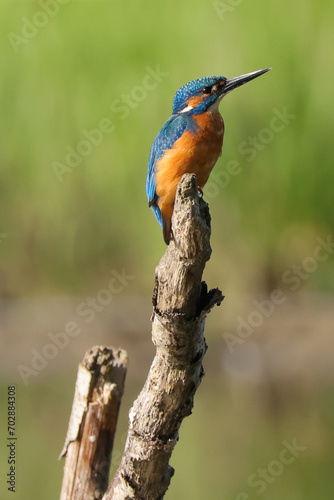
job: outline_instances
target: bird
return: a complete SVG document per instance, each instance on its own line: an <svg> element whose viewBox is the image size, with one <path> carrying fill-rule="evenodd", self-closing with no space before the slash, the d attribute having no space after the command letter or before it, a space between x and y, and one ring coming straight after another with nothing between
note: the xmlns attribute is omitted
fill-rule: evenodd
<svg viewBox="0 0 334 500"><path fill-rule="evenodd" d="M219 105L223 97L233 90L269 71L270 67L228 79L222 76L203 77L189 82L181 87L176 93L173 100L172 114L162 127L154 140L150 151L146 184L146 192L149 206L153 211L157 220L162 228L164 241L168 245L171 239L172 233L171 221L173 212L176 192L178 184L185 173L195 173L197 180L198 188L201 192L207 181L212 170L221 154L225 128L223 119L219 111Z"/></svg>

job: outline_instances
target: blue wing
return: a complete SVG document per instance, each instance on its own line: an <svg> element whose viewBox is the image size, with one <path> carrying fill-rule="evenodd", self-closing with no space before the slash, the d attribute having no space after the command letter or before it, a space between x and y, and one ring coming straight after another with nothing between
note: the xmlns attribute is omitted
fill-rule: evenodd
<svg viewBox="0 0 334 500"><path fill-rule="evenodd" d="M191 117L186 114L173 114L164 125L154 140L150 153L148 167L148 171L146 183L146 192L150 207L151 207L160 225L162 226L162 219L160 210L157 204L155 176L156 172L156 166L158 161L164 154L168 150L172 147L176 140L180 138L185 130L189 128L193 129L196 122Z"/></svg>

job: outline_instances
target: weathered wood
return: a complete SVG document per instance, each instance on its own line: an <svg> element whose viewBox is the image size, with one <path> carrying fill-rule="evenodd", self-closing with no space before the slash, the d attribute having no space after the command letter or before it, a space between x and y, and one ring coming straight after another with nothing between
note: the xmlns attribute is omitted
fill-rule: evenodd
<svg viewBox="0 0 334 500"><path fill-rule="evenodd" d="M111 455L116 428L119 409L124 388L124 382L126 373L127 355L125 350L96 346L86 353L82 362L79 366L71 415L64 447L61 455L66 457L60 500L94 500L101 499L108 485Z"/></svg>
<svg viewBox="0 0 334 500"><path fill-rule="evenodd" d="M156 280L153 300L152 337L157 350L144 387L129 413L129 428L124 453L119 467L112 482L102 500L157 500L163 498L174 472L169 463L172 451L178 439L178 431L183 419L192 412L194 394L203 376L202 359L207 348L204 336L205 319L211 308L223 300L223 294L217 289L207 291L206 283L202 281L202 274L206 263L211 256L210 237L210 218L208 206L198 194L196 178L193 174L185 174L178 187L172 222L173 238L156 270Z"/></svg>

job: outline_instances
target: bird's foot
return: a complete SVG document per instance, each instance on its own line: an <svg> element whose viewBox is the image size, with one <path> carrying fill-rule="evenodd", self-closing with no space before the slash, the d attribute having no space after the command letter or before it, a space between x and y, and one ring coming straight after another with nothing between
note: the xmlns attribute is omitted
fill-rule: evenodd
<svg viewBox="0 0 334 500"><path fill-rule="evenodd" d="M203 198L203 191L201 187L199 186L197 186L198 191L201 198Z"/></svg>

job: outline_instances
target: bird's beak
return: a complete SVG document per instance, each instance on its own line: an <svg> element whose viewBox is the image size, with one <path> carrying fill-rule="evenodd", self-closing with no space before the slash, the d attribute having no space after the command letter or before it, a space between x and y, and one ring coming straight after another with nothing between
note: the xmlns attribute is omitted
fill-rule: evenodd
<svg viewBox="0 0 334 500"><path fill-rule="evenodd" d="M226 95L228 93L238 87L254 79L270 70L272 68L267 68L265 69L259 70L246 74L236 77L229 79L227 79L225 84L222 88L222 96Z"/></svg>

